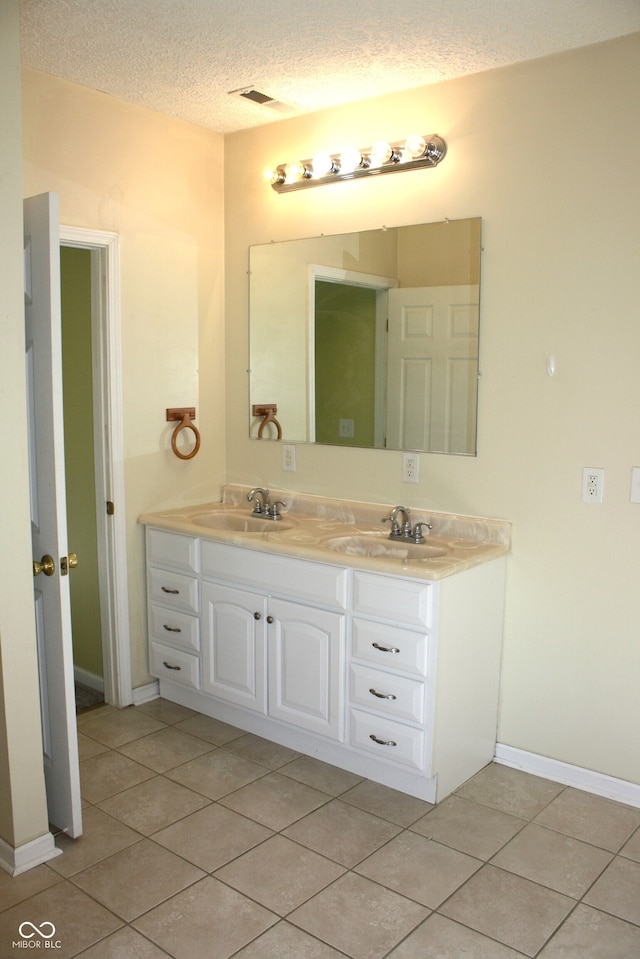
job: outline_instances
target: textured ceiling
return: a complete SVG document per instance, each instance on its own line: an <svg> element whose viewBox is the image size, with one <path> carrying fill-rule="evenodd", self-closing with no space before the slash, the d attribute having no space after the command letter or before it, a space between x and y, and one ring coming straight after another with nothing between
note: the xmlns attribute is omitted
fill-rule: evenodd
<svg viewBox="0 0 640 959"><path fill-rule="evenodd" d="M157 111L224 133L282 119L283 113L229 95L229 91L252 87L292 107L300 114L380 94L407 89L576 48L640 30L640 0L395 0L320 0L306 3L299 0L26 0L21 0L23 62L27 65Z"/></svg>

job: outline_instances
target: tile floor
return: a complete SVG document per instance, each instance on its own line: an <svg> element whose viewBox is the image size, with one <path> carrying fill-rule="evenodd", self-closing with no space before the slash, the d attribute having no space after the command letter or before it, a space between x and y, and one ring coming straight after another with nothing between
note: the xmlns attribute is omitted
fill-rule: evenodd
<svg viewBox="0 0 640 959"><path fill-rule="evenodd" d="M640 811L495 764L486 768L436 808L162 700L121 711L104 707L79 715L85 834L79 841L58 837L65 854L14 879L0 872L0 957L18 956L20 923L55 924L55 956L89 959L329 959L522 959L635 959L640 956Z"/></svg>

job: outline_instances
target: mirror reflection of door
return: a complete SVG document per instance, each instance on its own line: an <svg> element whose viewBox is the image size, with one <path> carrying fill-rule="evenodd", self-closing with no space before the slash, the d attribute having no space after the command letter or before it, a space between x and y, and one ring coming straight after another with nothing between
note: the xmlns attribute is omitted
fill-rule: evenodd
<svg viewBox="0 0 640 959"><path fill-rule="evenodd" d="M410 450L430 450L462 454L474 454L476 450L477 365L478 357L479 289L476 284L444 287L400 288L389 291L387 417L387 439L389 447Z"/></svg>

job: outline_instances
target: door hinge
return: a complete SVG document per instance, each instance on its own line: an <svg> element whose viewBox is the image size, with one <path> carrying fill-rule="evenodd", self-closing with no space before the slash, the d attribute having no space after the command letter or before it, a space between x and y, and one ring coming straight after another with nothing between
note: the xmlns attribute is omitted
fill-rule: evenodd
<svg viewBox="0 0 640 959"><path fill-rule="evenodd" d="M106 501L106 511L107 515L114 515L115 509L114 503L111 501Z"/></svg>

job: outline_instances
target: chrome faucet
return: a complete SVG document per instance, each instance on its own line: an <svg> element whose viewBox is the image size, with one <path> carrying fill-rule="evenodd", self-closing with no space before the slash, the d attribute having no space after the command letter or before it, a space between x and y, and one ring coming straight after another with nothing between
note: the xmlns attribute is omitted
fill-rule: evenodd
<svg viewBox="0 0 640 959"><path fill-rule="evenodd" d="M383 522L387 521L391 522L391 530L389 538L394 539L406 537L409 538L411 534L410 509L403 506L396 506L388 517L383 517ZM398 513L404 513L404 522L401 526L398 520Z"/></svg>
<svg viewBox="0 0 640 959"><path fill-rule="evenodd" d="M390 521L391 525L390 539L402 539L406 541L410 540L417 544L421 544L425 542L425 538L422 531L425 527L431 530L432 526L426 521L418 521L412 529L410 514L410 509L402 506L396 506L391 512L388 517L383 517L383 522ZM404 516L404 521L401 525L397 517L401 512Z"/></svg>
<svg viewBox="0 0 640 959"><path fill-rule="evenodd" d="M269 498L270 496L270 491L262 488L254 488L247 496L248 501L255 501L255 503L252 515L275 521L280 520L281 515L278 509L279 506L286 507L286 502L278 500L272 505Z"/></svg>

